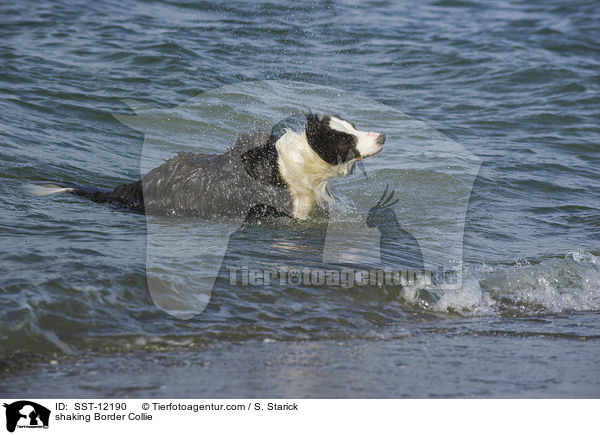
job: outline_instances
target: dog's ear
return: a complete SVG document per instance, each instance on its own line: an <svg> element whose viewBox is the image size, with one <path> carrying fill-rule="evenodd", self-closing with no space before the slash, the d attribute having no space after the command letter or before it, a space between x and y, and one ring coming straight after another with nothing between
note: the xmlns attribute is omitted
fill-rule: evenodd
<svg viewBox="0 0 600 435"><path fill-rule="evenodd" d="M319 122L319 118L317 114L314 114L310 112L306 113L305 112L306 124L307 122L307 127L310 125L317 125Z"/></svg>
<svg viewBox="0 0 600 435"><path fill-rule="evenodd" d="M317 114L309 113L305 114L307 122L305 128L306 135L309 140L309 143L313 143L321 135L323 124L323 117L319 117Z"/></svg>

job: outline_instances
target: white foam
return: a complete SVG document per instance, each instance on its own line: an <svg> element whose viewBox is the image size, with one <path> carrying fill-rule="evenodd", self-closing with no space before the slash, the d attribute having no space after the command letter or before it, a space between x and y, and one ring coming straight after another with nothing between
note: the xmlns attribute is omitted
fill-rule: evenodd
<svg viewBox="0 0 600 435"><path fill-rule="evenodd" d="M497 266L483 265L466 267L463 273L461 288L452 290L433 290L438 299L433 302L427 302L422 298L424 287L404 287L403 296L406 301L434 312L445 313L455 313L467 316L486 316L507 313L514 315L548 314L575 311L600 311L600 258L592 253L583 251L573 251L560 258L552 258L535 264L529 263Z"/></svg>
<svg viewBox="0 0 600 435"><path fill-rule="evenodd" d="M439 312L454 312L462 314L475 315L490 315L495 313L495 301L491 298L489 294L482 290L480 283L474 276L463 276L461 289L445 290L441 295L440 299L433 304L432 309Z"/></svg>

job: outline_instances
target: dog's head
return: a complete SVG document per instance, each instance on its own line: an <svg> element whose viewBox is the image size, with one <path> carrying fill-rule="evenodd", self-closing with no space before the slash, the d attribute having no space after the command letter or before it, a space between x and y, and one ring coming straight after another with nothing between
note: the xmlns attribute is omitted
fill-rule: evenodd
<svg viewBox="0 0 600 435"><path fill-rule="evenodd" d="M385 135L380 133L361 131L357 130L352 123L332 115L326 115L306 114L306 137L311 148L326 162L332 165L347 164L371 156L380 152L385 141Z"/></svg>

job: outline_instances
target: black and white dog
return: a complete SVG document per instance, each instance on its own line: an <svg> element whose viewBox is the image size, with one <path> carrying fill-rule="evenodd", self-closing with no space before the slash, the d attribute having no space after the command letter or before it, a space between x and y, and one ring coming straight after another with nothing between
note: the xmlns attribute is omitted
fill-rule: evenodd
<svg viewBox="0 0 600 435"><path fill-rule="evenodd" d="M357 130L352 123L331 115L307 114L305 130L300 133L288 130L278 139L272 134L255 134L242 136L228 152L218 155L190 153L181 153L149 172L138 181L118 186L113 191L65 183L36 182L38 195L62 192L70 192L97 202L117 204L137 211L155 215L214 216L248 217L249 213L285 215L298 219L307 219L318 202L331 200L326 186L330 178L349 175L356 161L380 152L385 141L385 134Z"/></svg>

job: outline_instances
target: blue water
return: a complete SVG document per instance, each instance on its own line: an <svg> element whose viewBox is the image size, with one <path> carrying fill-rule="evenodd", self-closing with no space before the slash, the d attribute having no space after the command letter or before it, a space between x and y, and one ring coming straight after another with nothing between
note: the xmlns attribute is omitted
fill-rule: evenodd
<svg viewBox="0 0 600 435"><path fill-rule="evenodd" d="M282 1L242 3L156 1L58 2L1 3L0 7L0 370L0 393L36 396L151 396L456 397L598 397L600 386L600 109L600 10L596 1L502 2L439 1L435 2L323 2L292 5ZM36 198L25 188L30 180L59 180L108 188L140 177L140 171L180 151L221 152L247 124L277 118L281 85L307 96L285 103L301 112L313 100L347 102L339 111L358 125L375 125L389 135L383 153L365 161L368 179L359 172L332 185L338 204L332 212L341 231L352 234L361 211L372 207L388 184L402 200L395 212L407 228L432 228L420 235L432 252L445 247L435 229L446 199L450 207L464 201L463 284L459 292L391 291L378 285L343 289L329 286L269 285L239 288L220 276L205 311L185 321L168 314L153 298L147 282L148 250L158 221L69 195ZM243 242L230 246L229 261L247 266L314 265L322 251L322 216L311 223L268 223L239 234ZM210 238L223 231L222 222L173 222L164 228L198 237L198 260L211 253ZM164 123L141 118L160 140L150 145L144 134L116 118L135 115L132 100L159 113ZM249 92L221 94L215 106L181 109L218 89L241 86ZM466 154L481 162L470 181L462 177ZM163 265L165 275L178 275L181 262ZM244 107L261 82L270 86ZM427 206L411 208L427 192ZM57 382L39 383L49 372ZM469 187L459 196L454 186ZM395 253L381 250L381 260Z"/></svg>

